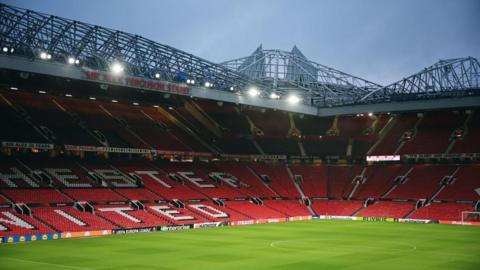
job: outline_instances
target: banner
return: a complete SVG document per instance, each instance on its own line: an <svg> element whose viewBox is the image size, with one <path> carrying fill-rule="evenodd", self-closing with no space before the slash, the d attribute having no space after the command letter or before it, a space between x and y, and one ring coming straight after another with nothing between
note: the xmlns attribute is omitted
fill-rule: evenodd
<svg viewBox="0 0 480 270"><path fill-rule="evenodd" d="M71 238L86 237L95 236L110 235L112 234L112 230L99 230L97 231L90 231L72 232L67 232L61 233L63 239L64 238Z"/></svg>
<svg viewBox="0 0 480 270"><path fill-rule="evenodd" d="M54 144L39 143L19 142L2 141L1 145L5 148L18 148L29 149L33 148L45 150L50 150L54 148Z"/></svg>
<svg viewBox="0 0 480 270"><path fill-rule="evenodd" d="M249 225L255 224L255 220L245 220L241 221L234 221L230 222L231 227L232 226Z"/></svg>
<svg viewBox="0 0 480 270"><path fill-rule="evenodd" d="M53 240L62 238L62 236L59 232L54 234L40 234L30 235L10 236L5 236L0 238L0 243L15 243L29 241L34 241Z"/></svg>
<svg viewBox="0 0 480 270"><path fill-rule="evenodd" d="M160 227L160 231L168 231L185 230L191 229L193 228L193 224L188 224L184 225L178 225L162 226Z"/></svg>
<svg viewBox="0 0 480 270"><path fill-rule="evenodd" d="M312 216L296 216L292 217L290 217L289 216L288 221L298 221L311 220L312 218Z"/></svg>
<svg viewBox="0 0 480 270"><path fill-rule="evenodd" d="M153 154L173 156L180 156L203 157L212 157L212 153L200 152L173 151L164 150L148 149L127 148L117 147L104 147L90 146L68 145L64 145L65 150L70 151L96 152L116 153L133 154Z"/></svg>
<svg viewBox="0 0 480 270"><path fill-rule="evenodd" d="M391 161L400 161L401 158L400 155L371 155L373 156L368 156L366 157L366 161L376 162Z"/></svg>
<svg viewBox="0 0 480 270"><path fill-rule="evenodd" d="M474 226L480 226L480 222L467 221L461 222L463 221L453 221L439 220L438 223L441 224L461 225Z"/></svg>
<svg viewBox="0 0 480 270"><path fill-rule="evenodd" d="M175 83L157 80L152 80L143 78L127 76L114 76L108 73L100 72L84 68L85 72L85 79L88 80L98 82L137 88L163 92L184 95L189 95L191 90L189 86L182 84L177 84Z"/></svg>
<svg viewBox="0 0 480 270"><path fill-rule="evenodd" d="M228 222L207 222L205 223L200 223L194 224L194 228L204 228L215 227L219 227L228 226Z"/></svg>
<svg viewBox="0 0 480 270"><path fill-rule="evenodd" d="M120 229L112 230L112 234L116 234L114 235L121 234L126 234L139 233L152 232L157 231L157 228L159 227L144 227L142 228L138 228L124 229Z"/></svg>

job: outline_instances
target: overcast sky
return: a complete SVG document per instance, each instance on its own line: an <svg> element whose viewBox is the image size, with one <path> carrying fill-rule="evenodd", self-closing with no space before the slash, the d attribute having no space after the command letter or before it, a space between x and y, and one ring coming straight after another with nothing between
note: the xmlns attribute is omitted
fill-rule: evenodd
<svg viewBox="0 0 480 270"><path fill-rule="evenodd" d="M376 0L335 0L327 1L305 0L165 0L68 0L0 0L5 3L42 12L141 35L152 40L175 47L214 62L220 62L249 55L261 43L264 49L290 50L295 44L311 60L381 84L388 84L413 73L442 59L470 56L480 58L480 0L406 0L398 1Z"/></svg>

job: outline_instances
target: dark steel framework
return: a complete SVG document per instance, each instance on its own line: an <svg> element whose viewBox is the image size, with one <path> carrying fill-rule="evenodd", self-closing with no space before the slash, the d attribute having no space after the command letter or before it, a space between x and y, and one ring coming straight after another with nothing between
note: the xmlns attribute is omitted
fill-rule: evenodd
<svg viewBox="0 0 480 270"><path fill-rule="evenodd" d="M0 3L0 45L9 49L14 48L13 54L31 58L38 58L42 52L50 54L52 58L49 60L67 63L69 56L79 60L79 65L102 71L109 71L112 63L116 61L122 63L129 75L153 79L161 79L171 81L184 82L188 79L194 80L199 85L209 81L216 89L228 90L233 86L243 88L256 83L244 75L232 71L226 68L193 55L139 36L98 26L62 18L33 11L9 6Z"/></svg>
<svg viewBox="0 0 480 270"><path fill-rule="evenodd" d="M472 57L457 59L443 60L405 79L384 87L380 85L314 62L307 59L296 47L290 52L275 50L264 50L260 47L250 56L218 64L200 58L193 55L139 36L115 30L6 5L0 3L0 53L8 54L38 60L43 53L51 56L50 62L68 64L69 57L79 61L79 66L109 73L113 62L123 63L127 75L150 79L158 79L177 82L195 81L195 85L202 87L208 82L211 88L241 95L247 94L249 88L256 87L260 92L260 97L269 98L272 92L282 97L292 92L302 97L303 103L317 107L327 107L352 104L379 103L397 100L476 95L479 94L480 69L478 60Z"/></svg>
<svg viewBox="0 0 480 270"><path fill-rule="evenodd" d="M421 71L399 81L378 89L362 97L361 102L385 102L399 100L444 97L467 96L480 94L480 65L477 59L470 57L462 58L441 60L431 66L426 68Z"/></svg>

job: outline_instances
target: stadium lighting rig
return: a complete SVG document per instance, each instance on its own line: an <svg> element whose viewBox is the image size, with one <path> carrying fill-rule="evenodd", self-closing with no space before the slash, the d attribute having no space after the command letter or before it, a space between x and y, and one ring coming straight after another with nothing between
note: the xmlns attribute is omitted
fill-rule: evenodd
<svg viewBox="0 0 480 270"><path fill-rule="evenodd" d="M207 82L204 83L204 86L207 88L213 87L213 84L207 81Z"/></svg>
<svg viewBox="0 0 480 270"><path fill-rule="evenodd" d="M248 90L248 95L252 97L258 97L256 96L260 95L260 91L257 88L253 87Z"/></svg>
<svg viewBox="0 0 480 270"><path fill-rule="evenodd" d="M298 103L302 100L297 96L292 94L293 95L291 95L287 97L287 101L288 103L293 105Z"/></svg>
<svg viewBox="0 0 480 270"><path fill-rule="evenodd" d="M121 63L117 62L113 62L110 68L111 68L112 73L116 75L119 75L123 73L124 71L124 67Z"/></svg>
<svg viewBox="0 0 480 270"><path fill-rule="evenodd" d="M2 50L3 53L13 53L14 52L14 48L3 47Z"/></svg>
<svg viewBox="0 0 480 270"><path fill-rule="evenodd" d="M161 77L159 73L157 73L154 75L156 79L159 79Z"/></svg>
<svg viewBox="0 0 480 270"><path fill-rule="evenodd" d="M46 60L50 60L52 57L52 55L46 52L40 52L39 57L41 58L39 59Z"/></svg>
<svg viewBox="0 0 480 270"><path fill-rule="evenodd" d="M269 99L280 99L280 95L276 94L278 93L272 92L269 97L271 98Z"/></svg>
<svg viewBox="0 0 480 270"><path fill-rule="evenodd" d="M79 65L80 63L79 59L77 59L74 57L69 57L67 61L69 63L67 64L74 65Z"/></svg>

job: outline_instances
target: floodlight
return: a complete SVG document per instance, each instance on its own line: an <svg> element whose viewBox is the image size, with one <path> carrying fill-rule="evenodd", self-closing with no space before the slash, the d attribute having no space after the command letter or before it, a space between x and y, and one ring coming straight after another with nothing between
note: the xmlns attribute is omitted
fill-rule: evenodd
<svg viewBox="0 0 480 270"><path fill-rule="evenodd" d="M255 88L253 87L248 90L248 94L252 97L255 97L259 95L261 93Z"/></svg>
<svg viewBox="0 0 480 270"><path fill-rule="evenodd" d="M270 95L270 98L273 99L278 99L281 97L279 95L274 92L273 91Z"/></svg>
<svg viewBox="0 0 480 270"><path fill-rule="evenodd" d="M115 74L119 74L123 73L124 69L123 65L122 64L118 62L114 62L111 66L111 71Z"/></svg>
<svg viewBox="0 0 480 270"><path fill-rule="evenodd" d="M301 100L298 96L294 95L290 95L287 99L288 103L293 104L297 104Z"/></svg>

